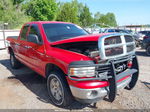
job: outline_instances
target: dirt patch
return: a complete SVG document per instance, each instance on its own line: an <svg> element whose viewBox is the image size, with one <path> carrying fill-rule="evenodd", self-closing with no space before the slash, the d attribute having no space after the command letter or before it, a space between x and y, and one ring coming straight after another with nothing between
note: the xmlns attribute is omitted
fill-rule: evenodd
<svg viewBox="0 0 150 112"><path fill-rule="evenodd" d="M0 87L1 92L0 97L0 107L1 109L10 108L19 107L20 104L21 106L24 102L22 97L18 95L8 87L4 86L2 87Z"/></svg>

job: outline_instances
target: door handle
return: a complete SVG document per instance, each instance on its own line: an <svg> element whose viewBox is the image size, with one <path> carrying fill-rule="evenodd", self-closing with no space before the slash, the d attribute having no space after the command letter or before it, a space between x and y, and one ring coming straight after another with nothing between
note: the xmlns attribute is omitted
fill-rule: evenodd
<svg viewBox="0 0 150 112"><path fill-rule="evenodd" d="M30 46L23 46L28 49L33 47Z"/></svg>

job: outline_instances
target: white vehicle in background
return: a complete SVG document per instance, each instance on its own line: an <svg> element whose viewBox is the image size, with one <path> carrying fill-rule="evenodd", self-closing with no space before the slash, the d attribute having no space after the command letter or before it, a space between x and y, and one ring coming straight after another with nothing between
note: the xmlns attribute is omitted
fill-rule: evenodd
<svg viewBox="0 0 150 112"><path fill-rule="evenodd" d="M101 27L102 25L103 24L97 23L95 24L94 24L90 26L84 28L85 30L92 34L96 34L103 33L106 28L103 28ZM106 25L105 25L107 27L110 27ZM103 26L104 26L104 25L103 25Z"/></svg>

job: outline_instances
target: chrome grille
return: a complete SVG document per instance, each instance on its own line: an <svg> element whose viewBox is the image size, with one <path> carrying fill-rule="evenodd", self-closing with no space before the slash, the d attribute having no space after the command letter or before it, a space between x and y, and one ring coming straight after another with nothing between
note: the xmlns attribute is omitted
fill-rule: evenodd
<svg viewBox="0 0 150 112"><path fill-rule="evenodd" d="M116 36L114 37L106 38L105 41L104 45L108 45L119 44L121 43L121 39L120 36Z"/></svg>
<svg viewBox="0 0 150 112"><path fill-rule="evenodd" d="M135 53L135 44L134 39L131 35L116 33L118 34L112 34L101 37L100 36L99 43L100 57L105 60L106 59L114 58L114 57L116 58L122 56L129 55L127 54Z"/></svg>
<svg viewBox="0 0 150 112"><path fill-rule="evenodd" d="M130 52L134 50L135 49L135 45L127 45L127 52Z"/></svg>
<svg viewBox="0 0 150 112"><path fill-rule="evenodd" d="M120 54L124 53L123 52L123 47L121 45L120 47L106 48L105 51L106 56L114 56Z"/></svg>

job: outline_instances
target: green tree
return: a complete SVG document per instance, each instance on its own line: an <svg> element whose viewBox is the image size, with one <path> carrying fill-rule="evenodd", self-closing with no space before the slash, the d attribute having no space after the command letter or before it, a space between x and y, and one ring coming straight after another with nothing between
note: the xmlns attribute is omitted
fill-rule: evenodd
<svg viewBox="0 0 150 112"><path fill-rule="evenodd" d="M83 8L82 12L81 12L79 17L81 24L83 27L91 25L93 20L90 12L88 7L85 5Z"/></svg>
<svg viewBox="0 0 150 112"><path fill-rule="evenodd" d="M45 21L54 20L56 14L57 8L57 4L55 0L30 0L29 2L25 3L24 9L26 10L26 14L32 18L32 20L37 21Z"/></svg>
<svg viewBox="0 0 150 112"><path fill-rule="evenodd" d="M78 18L78 7L77 2L78 1L74 0L70 3L70 2L63 3L60 8L59 11L57 18L58 21L70 22L78 24L79 23Z"/></svg>
<svg viewBox="0 0 150 112"><path fill-rule="evenodd" d="M110 26L117 26L116 18L115 17L114 13L107 13L106 16L108 23Z"/></svg>
<svg viewBox="0 0 150 112"><path fill-rule="evenodd" d="M80 17L80 16L83 11L84 7L83 3L78 3L78 17Z"/></svg>
<svg viewBox="0 0 150 112"><path fill-rule="evenodd" d="M22 5L22 3L26 0L11 0L13 1L13 5L17 8L15 9L19 9Z"/></svg>
<svg viewBox="0 0 150 112"><path fill-rule="evenodd" d="M15 28L19 26L25 22L28 21L28 17L25 16L24 13L20 8L16 9L16 8L13 4L12 0L0 0L0 21L3 21L4 23L8 23L9 28Z"/></svg>
<svg viewBox="0 0 150 112"><path fill-rule="evenodd" d="M98 12L94 14L94 18L97 20L99 20L102 14L99 12Z"/></svg>
<svg viewBox="0 0 150 112"><path fill-rule="evenodd" d="M94 23L98 23L100 18L101 18L102 14L99 12L98 12L94 14L94 18L93 19Z"/></svg>
<svg viewBox="0 0 150 112"><path fill-rule="evenodd" d="M117 24L115 16L113 13L107 13L106 15L102 14L104 15L101 15L100 20L99 18L98 22L105 26L113 26L113 27L117 26Z"/></svg>

